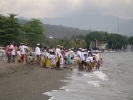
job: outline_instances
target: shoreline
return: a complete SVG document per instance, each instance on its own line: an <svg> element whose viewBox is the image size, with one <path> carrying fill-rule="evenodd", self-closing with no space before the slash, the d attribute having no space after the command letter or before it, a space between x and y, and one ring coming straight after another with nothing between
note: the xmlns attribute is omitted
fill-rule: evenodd
<svg viewBox="0 0 133 100"><path fill-rule="evenodd" d="M67 68L63 68L63 70L48 69L44 68L39 65L39 66L30 65L25 63L21 64L23 63L9 64L5 62L7 61L0 61L0 100L48 100L50 97L46 95L42 94L49 91L56 90L63 86L67 84L67 83L60 81L66 79L68 73L70 73Z"/></svg>

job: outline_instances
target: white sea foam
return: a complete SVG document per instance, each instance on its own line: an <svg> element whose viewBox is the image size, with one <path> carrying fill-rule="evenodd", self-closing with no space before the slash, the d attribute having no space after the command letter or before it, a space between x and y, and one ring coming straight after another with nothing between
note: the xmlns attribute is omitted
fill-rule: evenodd
<svg viewBox="0 0 133 100"><path fill-rule="evenodd" d="M66 87L60 87L62 88L58 88L61 89L66 89Z"/></svg>
<svg viewBox="0 0 133 100"><path fill-rule="evenodd" d="M83 76L88 77L90 77L91 78L93 74L90 74L87 73L83 74Z"/></svg>
<svg viewBox="0 0 133 100"><path fill-rule="evenodd" d="M89 76L89 74L82 74L85 76Z"/></svg>
<svg viewBox="0 0 133 100"><path fill-rule="evenodd" d="M67 80L61 80L59 81L66 82L70 82Z"/></svg>
<svg viewBox="0 0 133 100"><path fill-rule="evenodd" d="M72 90L65 88L67 87L62 87L58 89L63 90L64 90L68 92Z"/></svg>
<svg viewBox="0 0 133 100"><path fill-rule="evenodd" d="M96 71L92 73L97 76L99 79L104 80L109 80L109 79L106 74L105 74L101 71Z"/></svg>
<svg viewBox="0 0 133 100"><path fill-rule="evenodd" d="M87 81L88 84L94 85L94 87L100 87L101 85L100 86L100 81Z"/></svg>
<svg viewBox="0 0 133 100"><path fill-rule="evenodd" d="M54 98L54 96L52 96L52 92L46 92L42 94L46 95L51 97L47 100L53 100ZM53 92L57 92L57 90L52 90Z"/></svg>
<svg viewBox="0 0 133 100"><path fill-rule="evenodd" d="M71 91L73 90L67 89L64 90L67 92Z"/></svg>
<svg viewBox="0 0 133 100"><path fill-rule="evenodd" d="M53 96L49 98L49 100L53 100L54 98L54 96Z"/></svg>
<svg viewBox="0 0 133 100"><path fill-rule="evenodd" d="M42 94L49 96L52 96L51 92L46 92Z"/></svg>
<svg viewBox="0 0 133 100"><path fill-rule="evenodd" d="M58 90L51 90L54 92L58 92Z"/></svg>

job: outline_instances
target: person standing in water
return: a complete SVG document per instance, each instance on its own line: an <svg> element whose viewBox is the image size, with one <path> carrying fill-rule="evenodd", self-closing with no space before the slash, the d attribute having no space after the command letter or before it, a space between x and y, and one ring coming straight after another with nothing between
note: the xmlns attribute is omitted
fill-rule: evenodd
<svg viewBox="0 0 133 100"><path fill-rule="evenodd" d="M99 50L96 50L95 55L96 68L97 69L99 70L100 66L100 57L98 51Z"/></svg>
<svg viewBox="0 0 133 100"><path fill-rule="evenodd" d="M103 58L100 58L100 67L103 67Z"/></svg>

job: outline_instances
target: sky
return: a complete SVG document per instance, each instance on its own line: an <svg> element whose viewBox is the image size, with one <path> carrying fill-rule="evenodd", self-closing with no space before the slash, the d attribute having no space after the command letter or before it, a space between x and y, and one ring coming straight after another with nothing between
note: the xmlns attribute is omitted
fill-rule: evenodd
<svg viewBox="0 0 133 100"><path fill-rule="evenodd" d="M74 14L83 14L81 13L90 14L94 14L109 15L118 16L116 17L127 19L133 19L133 0L0 0L0 14L7 16L7 15L11 13L16 14L18 14L18 16L22 16L28 18L48 18L61 17L65 17L70 16Z"/></svg>

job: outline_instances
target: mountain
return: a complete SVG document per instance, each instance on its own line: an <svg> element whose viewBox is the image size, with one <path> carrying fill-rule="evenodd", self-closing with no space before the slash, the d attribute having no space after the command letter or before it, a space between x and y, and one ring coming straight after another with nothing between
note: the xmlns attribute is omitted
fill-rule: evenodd
<svg viewBox="0 0 133 100"><path fill-rule="evenodd" d="M82 30L77 28L67 27L61 25L57 25L43 24L43 28L45 33L45 36L48 37L52 36L54 38L71 38L73 36L79 35L83 35L83 36L89 33L91 30ZM21 20L22 16L20 19L18 18L19 19L18 22L22 24L23 24L29 20L28 18L28 20L22 19Z"/></svg>
<svg viewBox="0 0 133 100"><path fill-rule="evenodd" d="M133 36L133 19L125 19L119 18L115 16L107 15L103 16L105 15L98 15L82 14L77 14L75 15L74 15L62 18L58 17L59 18L40 18L40 22L41 21L45 24L56 25L60 25L68 27L78 28L82 30L101 31L105 31L109 33L115 33L124 35L129 36Z"/></svg>
<svg viewBox="0 0 133 100"><path fill-rule="evenodd" d="M64 37L68 38L72 38L70 37L78 35L83 35L83 36L90 32L90 30L82 30L77 28L67 27L61 25L57 25L43 24L43 29L44 27L46 37L52 36L54 38L66 38Z"/></svg>

